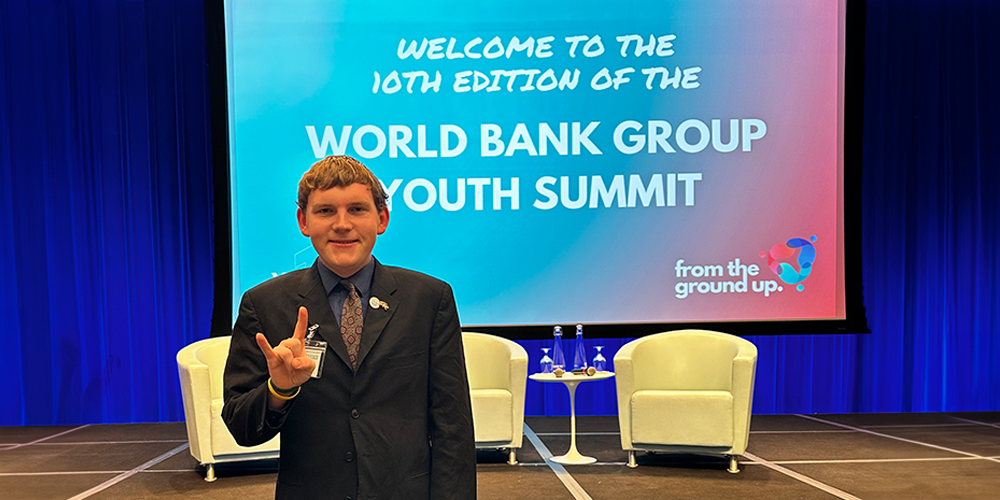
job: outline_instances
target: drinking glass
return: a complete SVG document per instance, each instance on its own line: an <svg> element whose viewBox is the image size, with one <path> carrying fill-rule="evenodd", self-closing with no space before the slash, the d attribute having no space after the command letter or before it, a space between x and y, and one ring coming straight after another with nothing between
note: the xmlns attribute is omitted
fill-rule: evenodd
<svg viewBox="0 0 1000 500"><path fill-rule="evenodd" d="M601 352L604 346L595 346L597 353L593 360L593 367L599 372L606 371L606 365L607 361Z"/></svg>
<svg viewBox="0 0 1000 500"><path fill-rule="evenodd" d="M541 373L551 373L553 370L553 360L549 357L548 353L550 349L548 348L542 348L543 356L540 361Z"/></svg>

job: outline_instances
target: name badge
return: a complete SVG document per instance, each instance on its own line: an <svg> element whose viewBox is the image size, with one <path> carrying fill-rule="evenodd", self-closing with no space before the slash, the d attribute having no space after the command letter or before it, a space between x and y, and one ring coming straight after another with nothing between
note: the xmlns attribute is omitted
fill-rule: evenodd
<svg viewBox="0 0 1000 500"><path fill-rule="evenodd" d="M307 356L315 362L315 365L311 377L317 379L321 377L327 346L327 342L312 340L306 340L304 343L304 349Z"/></svg>
<svg viewBox="0 0 1000 500"><path fill-rule="evenodd" d="M315 324L308 327L308 333L304 343L304 349L307 356L315 362L314 369L310 377L317 379L321 378L323 365L327 347L327 342L312 339L319 328L319 324Z"/></svg>

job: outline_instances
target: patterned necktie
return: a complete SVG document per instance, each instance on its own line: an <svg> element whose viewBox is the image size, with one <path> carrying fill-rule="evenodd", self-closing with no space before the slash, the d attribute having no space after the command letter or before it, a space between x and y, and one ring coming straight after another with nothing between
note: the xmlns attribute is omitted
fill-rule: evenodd
<svg viewBox="0 0 1000 500"><path fill-rule="evenodd" d="M340 281L341 286L348 290L349 295L344 301L341 318L341 334L347 350L353 368L357 369L357 363L356 361L359 348L363 324L362 309L360 298L353 284L348 280L345 279Z"/></svg>

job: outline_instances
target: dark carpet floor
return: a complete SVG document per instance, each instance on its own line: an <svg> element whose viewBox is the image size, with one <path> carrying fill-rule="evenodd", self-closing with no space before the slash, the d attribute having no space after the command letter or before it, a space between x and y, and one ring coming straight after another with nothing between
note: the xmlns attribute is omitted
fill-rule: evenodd
<svg viewBox="0 0 1000 500"><path fill-rule="evenodd" d="M727 461L716 456L641 454L638 469L626 468L627 454L621 450L616 417L578 417L577 442L580 453L598 458L596 465L559 466L545 459L569 448L569 417L527 417L526 427L544 446L537 448L526 438L516 466L506 465L506 452L482 449L478 454L479 499L552 500L752 499L771 500L812 499L879 500L1000 499L1000 412L981 413L808 415L754 415L749 446L738 475L726 473ZM204 482L204 469L189 454L183 423L0 428L0 498L7 500L121 499L248 500L273 498L277 460L264 460L216 466L217 482Z"/></svg>

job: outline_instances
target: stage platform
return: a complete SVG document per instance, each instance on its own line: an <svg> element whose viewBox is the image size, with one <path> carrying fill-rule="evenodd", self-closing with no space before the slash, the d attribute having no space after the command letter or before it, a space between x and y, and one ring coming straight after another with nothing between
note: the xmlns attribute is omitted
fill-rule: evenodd
<svg viewBox="0 0 1000 500"><path fill-rule="evenodd" d="M1000 499L1000 412L980 413L796 415L754 415L748 451L740 462L741 473L727 473L727 461L710 457L639 454L637 469L626 468L627 454L620 449L617 417L577 417L579 452L598 458L597 464L582 466L560 465L546 459L565 452L569 445L569 417L527 417L524 446L518 453L519 465L506 465L506 453L490 451L478 452L479 499L556 500L739 499L743 500L840 499L890 500L957 499ZM273 460L216 466L217 482L204 482L204 471L189 454L183 423L139 424L0 428L0 498L7 500L99 500L120 499L249 500L273 498L277 462Z"/></svg>

